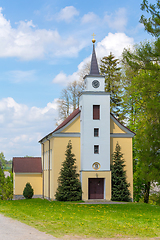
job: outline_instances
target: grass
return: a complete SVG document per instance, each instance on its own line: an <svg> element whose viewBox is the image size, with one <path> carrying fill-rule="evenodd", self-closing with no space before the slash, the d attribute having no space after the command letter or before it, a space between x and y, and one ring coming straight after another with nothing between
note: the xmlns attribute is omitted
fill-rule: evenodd
<svg viewBox="0 0 160 240"><path fill-rule="evenodd" d="M142 203L135 203L108 205L110 204L95 205L79 204L64 202L50 202L46 200L38 199L31 199L29 200L5 201L0 201L0 212L6 216L11 217L27 224L38 229L39 230L51 234L56 237L61 237L65 235L75 235L100 238L103 237L144 237L142 238L156 237L160 237L160 207L155 205L150 205Z"/></svg>

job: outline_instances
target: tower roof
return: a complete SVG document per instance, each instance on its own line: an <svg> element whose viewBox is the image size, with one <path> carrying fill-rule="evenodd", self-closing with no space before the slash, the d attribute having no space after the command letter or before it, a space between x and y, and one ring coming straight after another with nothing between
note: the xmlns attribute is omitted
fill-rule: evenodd
<svg viewBox="0 0 160 240"><path fill-rule="evenodd" d="M95 40L94 43L92 40L93 44L93 49L91 62L90 73L89 75L100 75L99 72L99 70L96 56L95 49L95 43L94 45Z"/></svg>

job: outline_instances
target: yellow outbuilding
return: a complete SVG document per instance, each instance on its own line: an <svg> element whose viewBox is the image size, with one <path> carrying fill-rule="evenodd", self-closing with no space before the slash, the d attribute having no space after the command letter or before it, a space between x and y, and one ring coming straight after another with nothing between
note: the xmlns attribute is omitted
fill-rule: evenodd
<svg viewBox="0 0 160 240"><path fill-rule="evenodd" d="M13 157L13 193L14 199L18 199L23 197L23 191L26 185L26 183L30 183L34 191L34 197L42 197L42 168L41 157Z"/></svg>

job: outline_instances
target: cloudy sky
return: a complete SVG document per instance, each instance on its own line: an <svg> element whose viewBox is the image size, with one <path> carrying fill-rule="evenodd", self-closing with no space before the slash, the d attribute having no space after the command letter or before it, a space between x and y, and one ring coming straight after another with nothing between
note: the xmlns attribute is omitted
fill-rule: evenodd
<svg viewBox="0 0 160 240"><path fill-rule="evenodd" d="M76 0L17 0L0 0L0 6L0 152L3 152L7 160L11 160L13 156L40 156L40 144L37 142L44 136L54 130L57 117L57 100L60 96L61 90L66 86L68 82L78 78L78 73L82 68L84 64L90 57L92 50L92 34L96 33L96 47L97 57L100 58L112 52L116 57L120 57L124 47L128 47L145 40L151 38L144 30L144 26L138 22L142 13L140 9L141 0L115 0L111 1L107 0L92 1ZM151 0L153 4L155 1Z"/></svg>

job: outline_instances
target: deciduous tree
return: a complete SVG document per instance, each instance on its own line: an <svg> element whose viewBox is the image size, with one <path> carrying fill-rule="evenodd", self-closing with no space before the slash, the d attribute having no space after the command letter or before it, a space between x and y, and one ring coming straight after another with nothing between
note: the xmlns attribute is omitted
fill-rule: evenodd
<svg viewBox="0 0 160 240"><path fill-rule="evenodd" d="M11 200L13 197L13 177L12 173L10 178L9 175L6 179L2 168L1 167L0 165L0 199L3 200Z"/></svg>
<svg viewBox="0 0 160 240"><path fill-rule="evenodd" d="M152 16L148 18L143 15L141 17L140 22L143 23L144 26L146 31L156 37L159 37L160 35L160 1L158 0L156 4L152 4L147 1L148 0L143 0L142 4L141 5L141 10L144 11L145 11L151 15Z"/></svg>
<svg viewBox="0 0 160 240"><path fill-rule="evenodd" d="M0 155L0 164L3 169L6 167L6 162L5 157L3 152L1 152Z"/></svg>
<svg viewBox="0 0 160 240"><path fill-rule="evenodd" d="M59 119L61 121L62 121L68 117L75 109L79 107L79 96L80 92L84 89L84 83L81 81L75 81L70 83L69 83L67 87L63 89L60 97L58 101Z"/></svg>
<svg viewBox="0 0 160 240"><path fill-rule="evenodd" d="M160 171L160 158L159 154L160 150L160 137L158 133L160 130L160 75L159 70L160 70L158 58L158 54L156 47L154 43L146 43L138 45L133 53L129 50L125 50L123 54L123 58L124 62L132 68L136 73L127 89L131 94L134 97L136 113L135 117L134 130L136 133L135 141L135 145L137 153L136 156L138 163L140 182L144 184L140 186L145 187L144 194L144 201L148 202L149 198L150 184L153 181L160 181L159 175L156 173Z"/></svg>

